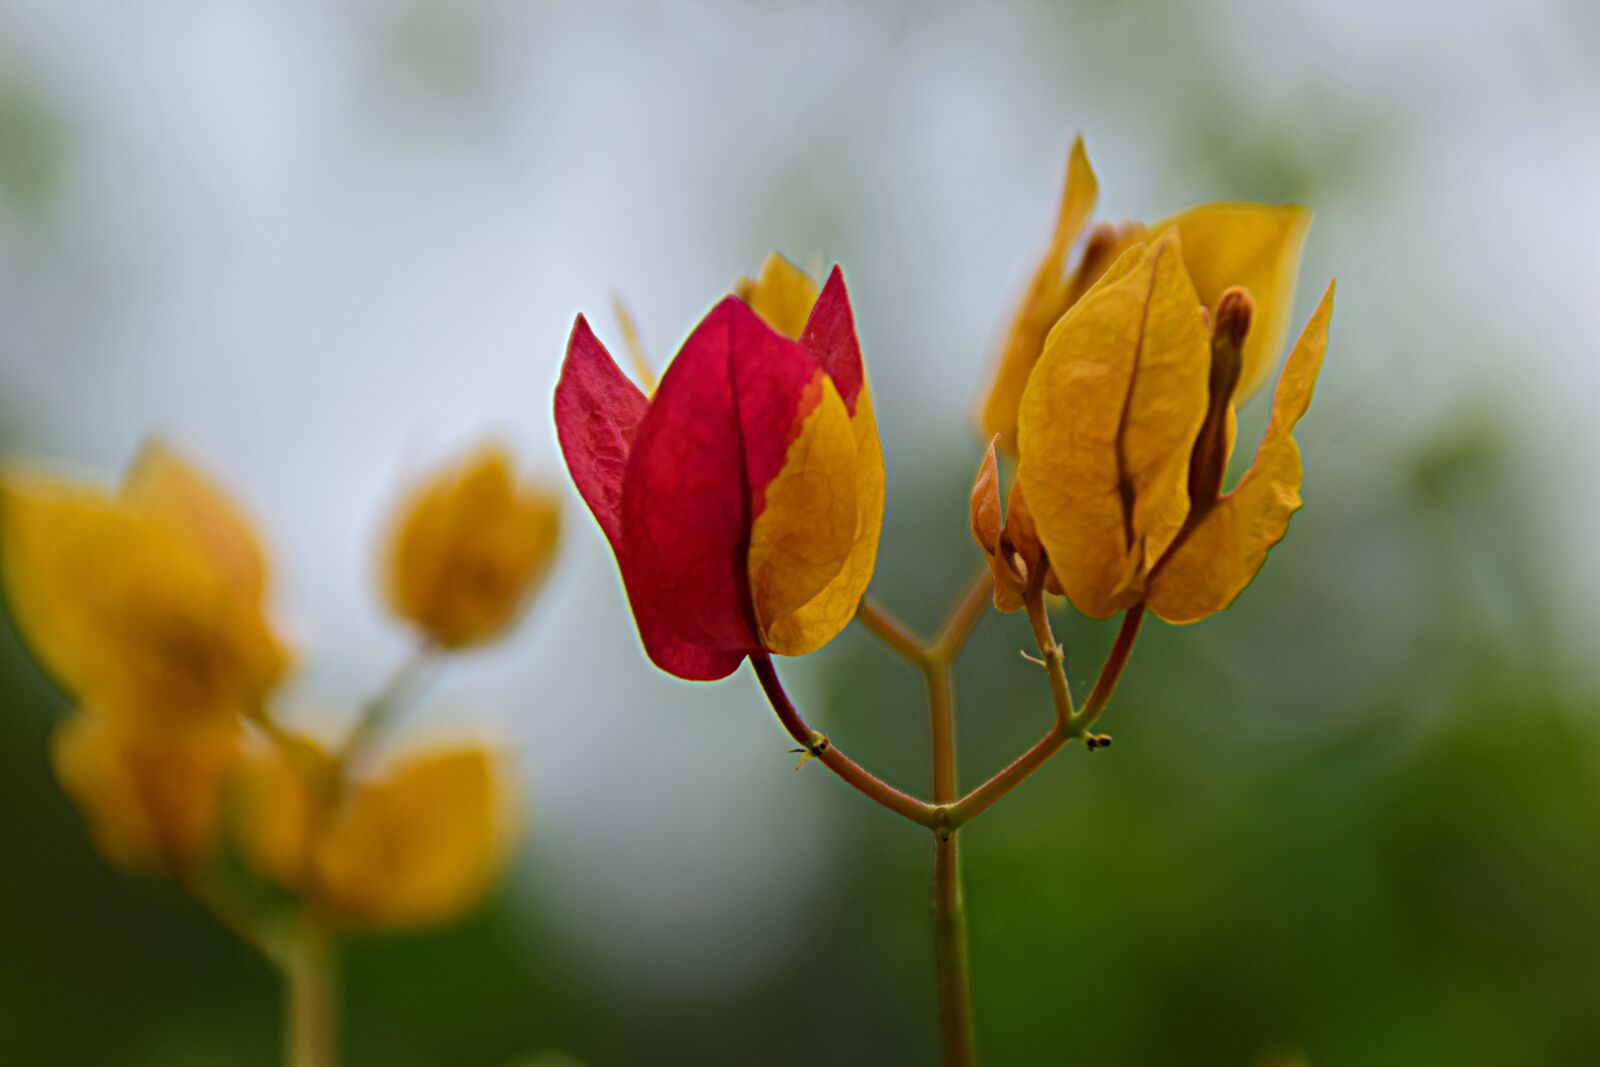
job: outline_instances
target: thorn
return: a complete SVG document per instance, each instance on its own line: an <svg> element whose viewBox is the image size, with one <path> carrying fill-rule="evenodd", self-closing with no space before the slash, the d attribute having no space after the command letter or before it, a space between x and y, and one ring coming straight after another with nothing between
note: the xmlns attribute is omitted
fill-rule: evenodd
<svg viewBox="0 0 1600 1067"><path fill-rule="evenodd" d="M1025 650L1019 650L1020 656L1025 660L1039 667L1044 668L1048 667L1046 660L1032 655Z"/></svg>

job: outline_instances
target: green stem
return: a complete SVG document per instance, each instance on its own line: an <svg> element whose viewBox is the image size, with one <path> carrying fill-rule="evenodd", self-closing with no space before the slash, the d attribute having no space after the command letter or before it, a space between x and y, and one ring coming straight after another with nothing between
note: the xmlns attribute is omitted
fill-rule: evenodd
<svg viewBox="0 0 1600 1067"><path fill-rule="evenodd" d="M954 829L936 828L935 832L932 907L932 919L936 961L941 1041L945 1067L971 1067L976 1061L965 915L960 873L958 840ZM925 670L929 699L933 756L934 802L942 807L954 802L958 792L953 691L949 661L940 654L931 655Z"/></svg>
<svg viewBox="0 0 1600 1067"><path fill-rule="evenodd" d="M323 931L311 922L301 921L290 935L285 949L284 974L288 1004L285 1041L287 1067L334 1067L336 1062L338 1003L337 980L337 962L333 944Z"/></svg>
<svg viewBox="0 0 1600 1067"><path fill-rule="evenodd" d="M948 808L947 822L952 829L959 828L992 806L1025 780L1057 751L1071 740L1085 737L1109 701L1131 653L1144 613L1142 605L1134 607L1125 614L1115 641L1088 700L1080 711L1074 713L1064 673L1063 656L1050 631L1048 620L1041 605L1037 608L1030 602L1029 610L1056 702L1056 722L1046 734L1018 759Z"/></svg>

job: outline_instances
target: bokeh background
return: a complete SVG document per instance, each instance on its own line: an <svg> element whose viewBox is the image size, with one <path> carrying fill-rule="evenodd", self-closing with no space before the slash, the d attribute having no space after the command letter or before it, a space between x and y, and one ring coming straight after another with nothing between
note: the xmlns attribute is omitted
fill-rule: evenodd
<svg viewBox="0 0 1600 1067"><path fill-rule="evenodd" d="M290 703L346 714L403 651L373 592L374 544L386 506L412 477L490 433L558 479L548 400L571 316L586 308L614 342L608 291L627 295L658 365L725 285L772 250L845 264L864 337L891 475L876 595L927 629L978 558L966 535L965 492L979 455L970 415L1004 316L1047 238L1067 145L1081 130L1103 182L1102 216L1153 218L1206 198L1297 200L1315 209L1296 321L1329 275L1341 282L1331 351L1303 442L1308 504L1256 583L1230 613L1185 630L1149 627L1107 722L1117 747L1091 756L1073 747L964 835L979 1035L990 1064L1580 1065L1600 1062L1600 715L1595 661L1600 367L1600 10L1586 1L1289 3L544 3L503 0L89 4L0 0L0 436L6 455L109 481L149 432L187 448L249 503L276 554L275 603L305 662ZM501 1066L548 1048L595 1064L917 1064L936 1055L926 838L794 757L747 674L711 687L676 683L645 664L602 538L573 496L559 574L514 640L452 666L405 720L407 730L497 729L519 752L530 830L506 889L465 923L356 945L348 965L351 1064ZM275 977L172 889L108 870L47 770L48 732L66 707L5 628L0 654L0 1060L47 1065L264 1065L278 1062ZM825 652L784 668L812 720L893 782L927 789L927 731L916 677L852 628ZM1043 732L1050 712L1018 619L990 617L959 672L963 780L973 785ZM1111 635L1102 626L1062 621L1075 681L1091 679Z"/></svg>

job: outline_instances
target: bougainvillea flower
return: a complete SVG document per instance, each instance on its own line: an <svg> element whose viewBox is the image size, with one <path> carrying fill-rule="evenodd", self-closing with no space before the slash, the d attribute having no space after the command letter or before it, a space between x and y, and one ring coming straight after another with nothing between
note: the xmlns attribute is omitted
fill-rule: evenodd
<svg viewBox="0 0 1600 1067"><path fill-rule="evenodd" d="M1024 497L1020 477L1013 481L1002 518L996 445L992 439L970 495L972 526L975 539L986 554L994 577L994 602L997 609L1008 614L1024 607L1024 593L1031 588L1042 588L1045 580L1039 573L1045 555Z"/></svg>
<svg viewBox="0 0 1600 1067"><path fill-rule="evenodd" d="M683 679L708 680L725 677L752 651L800 655L824 645L849 622L872 575L881 523L884 483L882 456L846 289L837 267L817 296L796 341L782 331L794 325L787 296L774 325L733 295L720 302L691 333L649 399L625 377L580 315L572 332L554 402L558 437L575 484L613 547L646 652L659 667Z"/></svg>
<svg viewBox="0 0 1600 1067"><path fill-rule="evenodd" d="M313 741L301 738L249 757L239 777L236 831L244 858L258 874L298 894L323 922L346 929L391 929L445 922L468 911L500 877L510 853L517 819L508 777L500 754L476 744L451 744L428 749L380 765L372 775L350 778L334 796L329 788L336 757Z"/></svg>
<svg viewBox="0 0 1600 1067"><path fill-rule="evenodd" d="M7 591L18 628L42 665L70 695L123 712L150 714L163 719L225 717L253 711L284 670L286 656L269 625L264 611L265 563L250 524L219 489L169 449L155 444L144 450L115 496L88 486L32 474L10 473L3 479L3 566Z"/></svg>
<svg viewBox="0 0 1600 1067"><path fill-rule="evenodd" d="M1219 492L1234 436L1235 406L1244 395L1254 315L1251 294L1237 287L1222 293L1212 314L1190 278L1177 227L1148 244L1135 244L1053 328L1023 398L1019 418L1020 481L1055 580L1080 612L1097 619L1143 602L1168 622L1191 622L1226 607L1251 580L1300 503L1301 463L1290 432L1307 407L1324 352L1332 297L1331 285L1289 356L1274 396L1272 420L1249 471L1230 494Z"/></svg>
<svg viewBox="0 0 1600 1067"><path fill-rule="evenodd" d="M444 648L460 648L493 639L512 626L548 574L556 553L561 506L557 493L539 484L518 484L505 449L491 445L442 470L410 493L392 522L385 568L385 593L394 614L415 624L431 641Z"/></svg>
<svg viewBox="0 0 1600 1067"><path fill-rule="evenodd" d="M1137 222L1099 226L1089 233L1074 267L1067 269L1068 255L1091 214L1099 188L1079 138L1070 154L1063 196L1053 236L1005 336L992 382L982 401L978 420L986 434L999 434L1001 448L1016 455L1018 406L1051 327L1098 281L1103 273L1135 244L1144 243L1172 228L1180 233L1184 264L1201 302L1214 314L1223 291L1235 286L1249 289L1255 304L1255 324L1244 348L1238 400L1248 399L1264 380L1286 336L1301 250L1311 215L1299 206L1244 203L1211 203L1193 207L1147 227Z"/></svg>
<svg viewBox="0 0 1600 1067"><path fill-rule="evenodd" d="M96 706L72 714L56 728L53 746L54 772L83 815L96 846L114 864L137 873L180 873L211 852L219 839L225 786L239 755L237 723L206 720L166 729L152 728L143 718Z"/></svg>

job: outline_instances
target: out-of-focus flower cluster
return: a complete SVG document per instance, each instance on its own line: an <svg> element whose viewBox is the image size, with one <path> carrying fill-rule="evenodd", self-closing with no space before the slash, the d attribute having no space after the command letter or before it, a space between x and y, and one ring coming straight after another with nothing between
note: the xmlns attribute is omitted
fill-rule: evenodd
<svg viewBox="0 0 1600 1067"><path fill-rule="evenodd" d="M0 484L0 560L13 618L36 659L76 704L56 732L53 764L103 853L122 868L195 882L210 879L229 851L243 858L253 875L288 889L319 922L332 927L386 928L445 920L471 907L502 871L512 841L515 805L504 757L478 742L443 743L373 760L367 750L374 721L361 719L347 741L329 745L281 726L274 703L292 660L270 617L268 560L251 522L216 484L165 444L150 444L114 491L15 469ZM415 629L423 656L479 644L506 633L547 574L554 555L560 509L552 492L516 481L505 450L489 446L438 473L405 500L392 520L382 582L393 613Z"/></svg>

